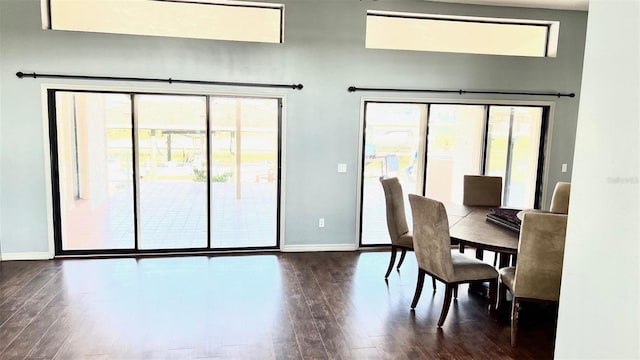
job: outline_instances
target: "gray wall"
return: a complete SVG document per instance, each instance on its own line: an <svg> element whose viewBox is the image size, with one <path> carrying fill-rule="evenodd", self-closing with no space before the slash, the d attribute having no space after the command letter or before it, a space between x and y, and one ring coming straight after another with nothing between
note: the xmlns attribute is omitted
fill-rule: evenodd
<svg viewBox="0 0 640 360"><path fill-rule="evenodd" d="M286 0L285 44L264 44L50 31L41 30L39 0L0 0L1 105L0 142L0 209L1 243L3 254L48 251L41 84L52 80L16 79L16 71L240 81L302 83L306 86L302 91L286 91L286 137L285 240L287 244L354 244L357 220L357 172L361 93L347 93L347 86L414 87L579 92L587 13L579 12L472 6L404 0L373 1L369 0ZM532 58L364 49L365 12L371 9L464 15L557 20L561 21L558 58ZM578 104L578 99L553 99L556 103L549 183L570 179L570 173L560 173L561 163L572 163ZM335 169L338 162L347 163L349 172L339 175ZM483 99L532 100L513 96L495 97L482 95ZM318 230L317 217L326 218L326 227ZM85 85L106 85L102 83L55 81ZM170 89L205 89L172 85ZM221 87L220 91L247 91ZM550 198L551 185L545 197Z"/></svg>

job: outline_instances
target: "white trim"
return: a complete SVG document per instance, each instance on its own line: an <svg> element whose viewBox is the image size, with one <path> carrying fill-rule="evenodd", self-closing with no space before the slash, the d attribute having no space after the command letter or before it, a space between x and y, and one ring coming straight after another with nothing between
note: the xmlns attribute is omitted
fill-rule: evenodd
<svg viewBox="0 0 640 360"><path fill-rule="evenodd" d="M282 252L316 252L339 251L354 251L358 249L358 246L354 244L302 244L298 245L286 245L282 247Z"/></svg>
<svg viewBox="0 0 640 360"><path fill-rule="evenodd" d="M129 93L130 92L144 92L160 94L185 94L197 96L220 96L282 99L282 108L281 113L282 117L281 140L281 160L280 209L280 250L283 251L285 240L285 198L286 136L286 103L287 95L279 89L272 92L255 93L249 92L221 92L199 86L175 89L171 88L128 86L95 86L82 84L41 83L44 156L43 166L44 164L46 200L47 226L47 240L49 248L47 259L53 259L55 254L53 210L52 170L51 164L49 130L48 97L48 90L53 89L57 90L82 91L108 91Z"/></svg>
<svg viewBox="0 0 640 360"><path fill-rule="evenodd" d="M54 258L47 252L26 252L22 253L3 253L1 259L3 261L26 260L48 260Z"/></svg>
<svg viewBox="0 0 640 360"><path fill-rule="evenodd" d="M49 21L49 13L50 11L49 6L49 2L45 0L41 0L41 20L42 30L46 30L50 29L51 25Z"/></svg>
<svg viewBox="0 0 640 360"><path fill-rule="evenodd" d="M92 91L99 92L104 91L130 93L177 94L181 94L199 96L218 96L262 98L282 98L287 95L280 89L262 88L262 92L248 92L241 86L226 86L233 91L216 91L212 89L212 85L203 85L171 84L161 83L156 86L140 86L139 82L133 81L124 84L120 81L99 80L100 83L109 83L113 85L95 85L87 84L87 80L80 83L72 82L80 80L68 79L69 82L63 83L45 83L41 84L41 88L45 91L49 89L75 91ZM256 87L251 89L259 90Z"/></svg>
<svg viewBox="0 0 640 360"><path fill-rule="evenodd" d="M45 187L46 196L47 236L48 252L49 258L53 258L55 254L53 209L53 203L52 199L53 195L52 184L52 174L49 132L48 96L48 89L43 85L41 86L42 104L43 135L44 153L43 163L44 167Z"/></svg>
<svg viewBox="0 0 640 360"><path fill-rule="evenodd" d="M279 234L279 250L283 251L286 242L285 239L285 227L286 221L285 221L286 177L286 110L287 99L285 95L280 96L282 107L280 111L281 116L280 141L280 163L281 167L280 172L280 180L279 219L280 232Z"/></svg>
<svg viewBox="0 0 640 360"><path fill-rule="evenodd" d="M363 166L364 148L364 138L365 104L366 101L364 97L361 98L360 111L360 118L358 136L358 147L357 170L356 176L357 176L356 204L355 235L355 246L359 246L361 240L362 210L362 190L363 182L362 175L364 170Z"/></svg>
<svg viewBox="0 0 640 360"><path fill-rule="evenodd" d="M390 102L403 103L412 102L438 104L469 104L492 105L517 105L540 106L551 106L555 105L555 101L541 100L532 100L482 99L446 98L420 97L403 98L393 97L376 97L367 96L360 98L364 108L364 101L373 102ZM503 95L506 96L516 96L515 95Z"/></svg>

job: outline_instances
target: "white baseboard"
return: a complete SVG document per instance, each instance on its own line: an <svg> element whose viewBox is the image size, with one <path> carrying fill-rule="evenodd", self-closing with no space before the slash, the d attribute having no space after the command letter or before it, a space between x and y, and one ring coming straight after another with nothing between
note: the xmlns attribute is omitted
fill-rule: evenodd
<svg viewBox="0 0 640 360"><path fill-rule="evenodd" d="M52 258L48 252L25 252L23 253L2 253L0 256L0 260L4 261L23 260L48 260Z"/></svg>
<svg viewBox="0 0 640 360"><path fill-rule="evenodd" d="M354 244L313 244L309 245L284 245L282 248L282 252L314 252L337 251L354 251L358 249L358 246Z"/></svg>

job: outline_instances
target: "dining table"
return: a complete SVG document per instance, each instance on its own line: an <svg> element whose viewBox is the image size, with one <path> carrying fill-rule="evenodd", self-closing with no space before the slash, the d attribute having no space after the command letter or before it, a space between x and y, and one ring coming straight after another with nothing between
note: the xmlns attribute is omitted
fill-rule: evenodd
<svg viewBox="0 0 640 360"><path fill-rule="evenodd" d="M464 252L465 247L471 247L476 249L475 257L482 260L484 251L492 251L498 253L498 268L509 266L511 258L517 255L518 248L519 232L507 228L493 223L486 220L486 216L492 211L492 207L484 207L456 205L448 205L446 206L452 243L460 245L460 251Z"/></svg>

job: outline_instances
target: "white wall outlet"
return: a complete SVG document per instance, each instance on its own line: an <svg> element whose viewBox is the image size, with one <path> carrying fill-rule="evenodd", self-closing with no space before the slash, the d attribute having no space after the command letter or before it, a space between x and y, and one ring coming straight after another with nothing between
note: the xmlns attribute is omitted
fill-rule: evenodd
<svg viewBox="0 0 640 360"><path fill-rule="evenodd" d="M346 173L347 171L347 164L343 163L339 163L338 166L338 170L337 168L338 173Z"/></svg>
<svg viewBox="0 0 640 360"><path fill-rule="evenodd" d="M565 163L563 163L561 169L561 170L563 173L567 172L567 164Z"/></svg>
<svg viewBox="0 0 640 360"><path fill-rule="evenodd" d="M319 218L318 223L318 227L321 228L325 227L325 219L323 218Z"/></svg>

